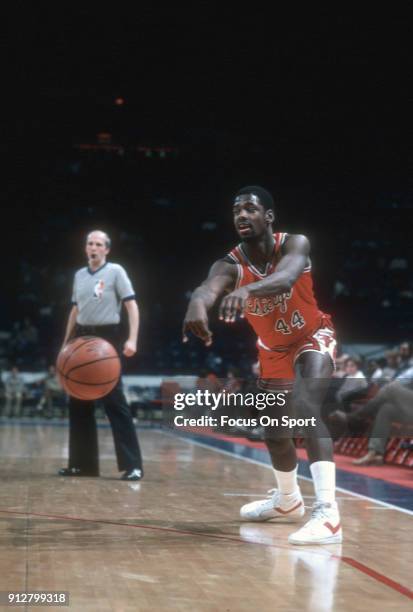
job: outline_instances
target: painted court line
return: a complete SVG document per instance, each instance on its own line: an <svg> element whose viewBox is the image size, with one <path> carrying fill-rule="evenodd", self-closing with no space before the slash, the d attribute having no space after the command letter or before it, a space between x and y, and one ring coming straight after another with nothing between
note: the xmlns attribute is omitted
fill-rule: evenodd
<svg viewBox="0 0 413 612"><path fill-rule="evenodd" d="M376 510L385 511L392 510L392 508L383 507L371 506L366 506L366 509Z"/></svg>
<svg viewBox="0 0 413 612"><path fill-rule="evenodd" d="M409 598L413 600L413 591L386 576L350 557L345 557L338 555L332 555L333 558L337 558L354 568ZM174 435L189 443L200 446L207 449L239 459L265 467L268 469L273 469L270 465L220 449L201 442L190 439L174 434L167 432L171 435ZM337 487L336 489L342 492L349 493L359 498L380 504L385 509L390 509L399 511L413 516L413 512L363 495L354 493L344 488ZM308 481L313 479L303 476L298 477Z"/></svg>
<svg viewBox="0 0 413 612"><path fill-rule="evenodd" d="M239 538L235 536L222 534L214 534L196 531L184 530L174 528L145 525L126 523L101 519L94 519L84 518L62 515L52 515L41 513L27 512L11 510L0 510L0 514L13 515L17 515L27 519L29 517L38 517L50 519L92 523L162 532L193 536L226 541L230 541L241 544L259 545L274 548L292 550L292 547L287 545L267 543L260 541L247 540ZM348 565L405 596L413 601L413 593L410 589L350 557L332 554L322 550L318 551L301 549L301 552L325 557L329 556L330 559L339 560Z"/></svg>
<svg viewBox="0 0 413 612"><path fill-rule="evenodd" d="M265 468L272 470L272 466L257 460L242 456L236 453L217 448L206 443L200 442L184 436L167 432L163 432L167 435L170 435L178 438L186 442L230 457L258 465ZM391 509L413 516L413 511L400 507L390 503L361 494L352 491L341 487L336 487L336 490L353 496L385 507ZM312 482L312 478L298 474L298 478L311 482Z"/></svg>

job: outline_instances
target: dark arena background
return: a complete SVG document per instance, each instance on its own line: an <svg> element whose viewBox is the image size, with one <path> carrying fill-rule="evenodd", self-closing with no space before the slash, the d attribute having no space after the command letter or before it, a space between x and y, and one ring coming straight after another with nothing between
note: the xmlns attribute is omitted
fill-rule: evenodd
<svg viewBox="0 0 413 612"><path fill-rule="evenodd" d="M413 482L413 412L409 400L391 417L381 456L371 454L370 437L378 412L356 416L385 387L406 373L403 385L410 391L413 362L413 255L411 238L413 195L409 158L411 55L406 14L376 15L374 20L352 15L283 15L272 22L265 11L235 16L227 9L201 4L188 10L140 7L137 17L124 8L97 14L91 9L40 9L36 15L10 15L7 39L9 79L4 86L3 149L0 332L1 539L3 546L0 604L15 605L9 593L66 593L72 610L312 610L407 610L411 605ZM182 344L182 324L191 293L207 275L210 264L226 255L239 241L233 226L232 206L235 193L244 185L262 185L275 197L275 231L304 234L310 239L315 292L321 309L332 315L338 338L338 362L323 412L334 441L339 504L345 537L342 545L294 547L286 539L295 526L241 522L238 508L275 486L261 432L200 427L171 428L163 417L166 390L194 390L202 381L211 388L239 389L256 375L256 336L243 320L228 326L211 311L212 347L192 337ZM61 348L70 307L74 272L87 264L84 248L87 233L98 228L108 233L113 241L108 259L125 267L135 289L140 312L138 352L123 364L123 384L142 448L146 476L137 483L119 482L109 422L99 401L96 406L100 451L101 478L62 478L57 471L66 465L68 453L68 398L45 379ZM302 438L296 437L300 482L307 507L315 497ZM9 382L13 372L22 378L19 400ZM127 316L123 310L121 326L127 335ZM53 608L65 600L49 599ZM350 427L355 412L358 426Z"/></svg>

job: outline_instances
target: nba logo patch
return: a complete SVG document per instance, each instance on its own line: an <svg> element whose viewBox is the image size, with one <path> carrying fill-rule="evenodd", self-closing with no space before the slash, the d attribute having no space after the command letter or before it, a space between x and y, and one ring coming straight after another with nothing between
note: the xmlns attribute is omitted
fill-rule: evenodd
<svg viewBox="0 0 413 612"><path fill-rule="evenodd" d="M94 298L99 300L102 298L105 284L103 280L99 280L95 283L94 290Z"/></svg>

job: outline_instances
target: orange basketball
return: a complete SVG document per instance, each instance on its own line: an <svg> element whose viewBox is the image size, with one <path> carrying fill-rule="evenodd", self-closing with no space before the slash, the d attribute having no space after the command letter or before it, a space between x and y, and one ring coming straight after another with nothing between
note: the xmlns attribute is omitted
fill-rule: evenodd
<svg viewBox="0 0 413 612"><path fill-rule="evenodd" d="M56 366L62 386L68 394L75 398L83 400L96 400L108 394L115 386L119 380L121 368L119 357L114 347L104 339L91 336L82 336L69 341L59 353Z"/></svg>

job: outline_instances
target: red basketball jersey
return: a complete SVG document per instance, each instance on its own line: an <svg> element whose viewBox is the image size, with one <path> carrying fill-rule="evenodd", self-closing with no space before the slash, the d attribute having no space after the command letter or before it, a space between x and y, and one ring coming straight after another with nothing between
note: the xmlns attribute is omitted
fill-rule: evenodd
<svg viewBox="0 0 413 612"><path fill-rule="evenodd" d="M319 309L313 291L313 284L310 265L303 270L290 292L266 297L257 297L249 296L245 311L245 317L251 325L258 337L258 347L267 350L286 350L289 346L294 344L320 326L323 314ZM242 243L236 247L229 253L229 257L237 264L238 270L237 288L261 280L274 272L281 257L281 248L287 236L286 233L279 232L274 234L275 243L273 256L271 262L268 262L264 272L260 272L249 260L243 248Z"/></svg>

